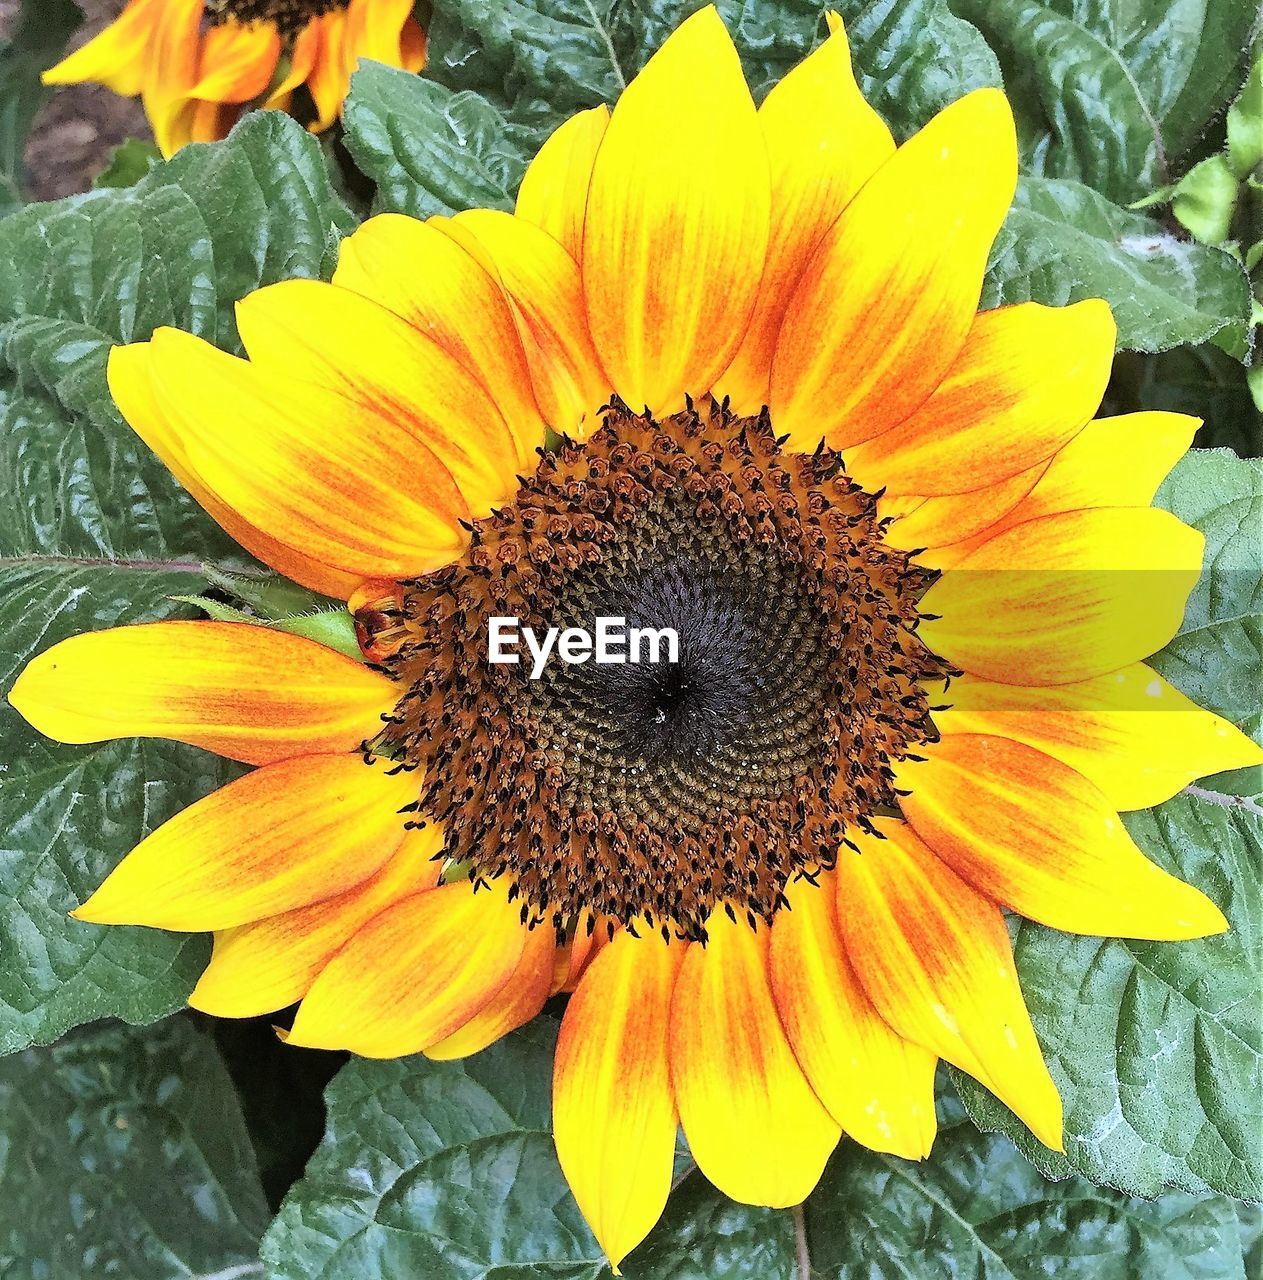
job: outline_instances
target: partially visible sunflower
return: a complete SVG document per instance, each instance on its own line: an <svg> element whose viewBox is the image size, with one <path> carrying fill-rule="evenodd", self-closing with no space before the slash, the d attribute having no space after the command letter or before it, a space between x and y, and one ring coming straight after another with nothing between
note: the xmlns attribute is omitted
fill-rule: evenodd
<svg viewBox="0 0 1263 1280"><path fill-rule="evenodd" d="M46 85L98 82L125 96L141 96L161 154L168 157L188 142L222 139L249 104L290 111L297 90L306 87L314 115L310 129L322 132L338 118L359 58L367 58L419 72L425 61L425 34L412 14L415 0L130 0L120 16L102 32L43 75Z"/></svg>
<svg viewBox="0 0 1263 1280"><path fill-rule="evenodd" d="M935 1137L933 1077L940 1056L981 1080L1053 1148L1062 1146L1062 1111L1018 986L1002 907L1062 930L1155 939L1197 938L1227 927L1216 905L1142 856L1117 813L1163 801L1200 774L1263 761L1236 728L1193 705L1141 661L1172 638L1202 561L1201 535L1148 503L1197 425L1169 412L1092 421L1109 373L1116 331L1104 302L977 310L988 251L1015 189L1016 147L1010 107L994 89L965 96L899 148L857 90L841 25L755 109L728 33L711 7L679 27L616 104L577 115L548 140L525 177L516 211L370 220L345 242L332 284L294 280L255 292L237 308L245 360L169 328L112 354L109 384L125 417L225 529L278 571L351 603L368 666L260 625L168 621L73 637L31 661L9 697L34 726L68 743L136 734L176 738L260 767L157 828L74 914L85 921L216 932L213 958L190 1002L220 1016L252 1016L302 1001L288 1039L373 1056L471 1054L536 1014L552 992L571 992L555 1060L555 1136L562 1167L595 1234L615 1264L650 1230L667 1200L678 1123L703 1173L736 1200L787 1207L808 1195L842 1132L878 1150L923 1158ZM552 665L540 680L487 660L488 619L509 614L534 627L590 625L597 614L679 632L678 664Z"/></svg>

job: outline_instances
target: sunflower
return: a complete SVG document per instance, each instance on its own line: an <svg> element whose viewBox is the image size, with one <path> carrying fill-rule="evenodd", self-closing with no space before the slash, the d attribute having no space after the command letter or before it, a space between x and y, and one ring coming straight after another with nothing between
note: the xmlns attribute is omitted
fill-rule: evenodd
<svg viewBox="0 0 1263 1280"><path fill-rule="evenodd" d="M299 1006L287 1040L374 1056L473 1054L568 991L554 1068L555 1142L585 1219L615 1265L648 1233L667 1200L678 1125L703 1173L735 1200L788 1207L808 1195L841 1135L911 1160L927 1155L935 1134L933 1075L941 1057L983 1082L1053 1148L1062 1147L1062 1110L1019 990L1003 908L1065 931L1154 939L1198 938L1227 927L1213 903L1142 856L1117 813L1163 801L1199 775L1263 760L1238 730L1189 702L1141 661L1172 638L1202 561L1202 537L1149 502L1198 424L1157 411L1095 421L1116 337L1104 302L977 311L987 253L1015 189L1015 126L1001 92L972 92L899 147L857 89L841 24L755 108L725 26L711 7L682 23L617 102L574 116L545 143L525 177L515 211L371 219L344 242L333 282L290 281L254 292L237 308L244 360L170 328L111 353L109 385L125 418L226 530L279 572L350 604L366 663L261 625L173 620L72 637L31 661L9 696L34 726L67 743L137 734L179 739L258 767L154 830L75 913L83 921L215 932L214 956L189 1002L229 1018ZM679 634L676 663L551 663L540 678L488 659L489 620L505 615L544 629L615 615Z"/></svg>
<svg viewBox="0 0 1263 1280"><path fill-rule="evenodd" d="M248 103L289 111L298 90L306 85L315 115L309 128L322 132L338 118L359 58L367 58L419 72L425 61L425 34L412 15L414 0L129 0L121 15L100 34L42 75L46 85L100 82L121 95L141 97L162 155L169 156L189 142L224 138Z"/></svg>

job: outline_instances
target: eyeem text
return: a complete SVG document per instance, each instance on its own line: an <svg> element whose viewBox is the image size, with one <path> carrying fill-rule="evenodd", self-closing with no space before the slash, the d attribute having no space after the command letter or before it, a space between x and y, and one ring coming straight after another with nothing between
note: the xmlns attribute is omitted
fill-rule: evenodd
<svg viewBox="0 0 1263 1280"><path fill-rule="evenodd" d="M530 626L521 626L519 618L511 616L492 616L488 625L488 661L492 664L518 664L521 659L519 649L523 645L531 660L530 679L539 680L554 650L564 663L572 665L592 661L605 666L645 661L677 663L679 659L679 637L675 629L628 627L624 617L597 617L594 632L581 627L548 628L541 639Z"/></svg>

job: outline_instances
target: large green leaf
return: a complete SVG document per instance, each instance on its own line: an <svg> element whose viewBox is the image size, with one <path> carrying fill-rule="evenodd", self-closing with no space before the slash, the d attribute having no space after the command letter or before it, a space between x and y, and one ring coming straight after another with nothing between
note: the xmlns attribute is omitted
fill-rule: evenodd
<svg viewBox="0 0 1263 1280"><path fill-rule="evenodd" d="M940 1130L931 1159L918 1164L844 1145L807 1205L806 1222L812 1276L827 1280L1035 1280L1054 1275L1067 1280L1244 1280L1241 1240L1234 1206L1224 1198L1169 1194L1155 1202L1127 1197L1076 1178L1048 1184L1003 1136L981 1136L959 1117L959 1109L943 1098Z"/></svg>
<svg viewBox="0 0 1263 1280"><path fill-rule="evenodd" d="M78 631L172 614L172 595L196 593L203 584L199 561L233 555L235 548L122 422L110 400L103 375L108 350L115 342L146 338L157 324L178 325L230 347L236 344L231 305L260 282L323 271L348 217L329 189L317 145L295 123L273 113L248 119L222 147L190 147L132 187L22 210L0 224L0 482L8 499L0 510L0 688L6 689L29 656ZM5 704L0 709L0 824L3 830L0 870L0 1052L50 1041L78 1023L111 1014L133 1021L149 1020L178 1008L206 957L203 939L80 924L67 917L137 840L174 812L230 777L234 769L190 748L151 742L69 748L47 742Z"/></svg>
<svg viewBox="0 0 1263 1280"><path fill-rule="evenodd" d="M262 1253L271 1280L340 1280L347 1276L442 1276L457 1280L607 1280L611 1274L578 1213L558 1167L549 1130L549 1084L556 1025L544 1018L464 1062L434 1063L420 1057L393 1062L352 1061L328 1090L329 1126L326 1138L265 1238ZM1035 1278L1053 1270L1083 1280L1243 1280L1238 1216L1225 1200L1171 1196L1154 1206L1074 1181L1048 1186L1005 1138L983 1138L962 1120L955 1099L943 1098L944 1128L930 1161L921 1164L885 1157L844 1142L806 1208L807 1239L814 1277ZM791 1214L732 1203L683 1160L664 1218L623 1265L634 1280L791 1280L799 1273ZM1122 1246L1135 1234L1145 1241L1134 1257Z"/></svg>
<svg viewBox="0 0 1263 1280"><path fill-rule="evenodd" d="M1006 90L1017 116L1024 172L1084 182L1112 200L1125 204L1144 196L1182 171L1179 161L1205 130L1208 120L1231 102L1244 76L1244 56L1255 11L1240 0L1173 0L1157 4L1134 0L950 0L954 11L978 27L1000 59Z"/></svg>
<svg viewBox="0 0 1263 1280"><path fill-rule="evenodd" d="M1160 489L1155 501L1204 533L1206 544L1203 574L1188 603L1178 636L1154 659L1153 665L1192 699L1239 725L1263 745L1263 714L1259 695L1263 685L1263 459L1241 460L1226 449L1191 453L1182 459ZM1262 770L1252 768L1206 781L1204 787L1258 796L1263 790Z"/></svg>
<svg viewBox="0 0 1263 1280"><path fill-rule="evenodd" d="M16 33L0 50L0 217L18 206L25 200L26 171L23 157L29 133L36 116L51 92L40 84L40 74L56 61L67 40L82 20L82 13L72 0L26 0L22 3Z"/></svg>
<svg viewBox="0 0 1263 1280"><path fill-rule="evenodd" d="M1248 282L1239 264L1224 251L1177 238L1146 216L1120 208L1080 182L1026 178L1019 182L1016 200L993 246L983 296L984 308L1032 300L1056 306L1091 297L1103 297L1112 305L1122 348L1153 352L1218 336L1221 341L1244 341L1250 306Z"/></svg>
<svg viewBox="0 0 1263 1280"><path fill-rule="evenodd" d="M1263 816L1182 795L1151 811L1126 816L1126 824L1139 845L1156 863L1202 888L1226 912L1231 931L1215 938L1181 943L1153 943L1067 935L1023 920L1015 923L1015 955L1026 1001L1066 1110L1065 1157L1045 1149L991 1094L959 1074L956 1082L973 1119L984 1128L1009 1134L1044 1173L1057 1178L1074 1169L1094 1182L1148 1197L1170 1186L1194 1192L1216 1190L1240 1198L1263 1198L1263 1038L1258 1017L1259 963L1263 945Z"/></svg>
<svg viewBox="0 0 1263 1280"><path fill-rule="evenodd" d="M9 1280L154 1280L160 1277L248 1274L268 1215L235 1092L212 1041L182 1019L142 1033L115 1026L80 1032L53 1048L27 1051L0 1062L0 1272Z"/></svg>

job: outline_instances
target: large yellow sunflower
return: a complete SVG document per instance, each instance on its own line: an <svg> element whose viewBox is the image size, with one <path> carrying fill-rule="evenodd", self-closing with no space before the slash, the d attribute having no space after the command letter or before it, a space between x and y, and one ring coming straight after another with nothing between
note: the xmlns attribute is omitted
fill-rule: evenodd
<svg viewBox="0 0 1263 1280"><path fill-rule="evenodd" d="M168 157L188 142L224 138L248 103L289 111L299 88L307 87L315 115L310 127L316 132L327 128L338 118L359 58L368 58L417 72L425 62L425 35L412 15L415 0L130 0L120 16L100 34L43 74L46 85L98 82L125 96L141 96L160 151Z"/></svg>
<svg viewBox="0 0 1263 1280"><path fill-rule="evenodd" d="M1201 937L1226 927L1215 904L1144 858L1117 813L1162 801L1201 774L1260 761L1263 752L1142 664L1173 635L1202 560L1202 538L1149 501L1197 424L1166 412L1091 421L1109 372L1115 330L1104 302L977 311L987 252L1015 189L1014 121L999 91L967 95L899 148L857 90L841 25L755 109L731 41L712 7L682 24L609 112L599 107L562 125L532 163L515 211L371 220L345 242L332 284L295 280L254 292L237 309L246 360L172 329L112 353L109 383L123 414L212 515L251 552L300 583L349 600L369 664L249 623L162 622L73 637L30 662L9 696L35 727L68 743L139 734L180 739L259 767L156 829L76 913L84 921L215 931L214 955L190 1002L220 1016L256 1015L301 1001L288 1040L375 1056L471 1054L569 991L554 1071L556 1149L582 1211L615 1264L646 1235L667 1200L678 1123L703 1173L736 1200L787 1207L807 1196L841 1134L910 1159L926 1155L936 1132L932 1080L940 1056L979 1079L1056 1149L1062 1112L1019 990L1002 907L1063 930L1156 939ZM489 618L569 627L603 615L679 631L677 664L551 664L541 679L487 660Z"/></svg>

